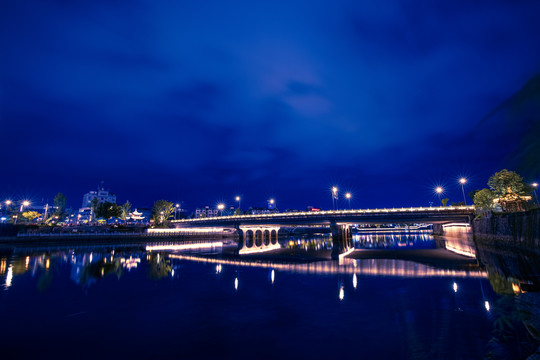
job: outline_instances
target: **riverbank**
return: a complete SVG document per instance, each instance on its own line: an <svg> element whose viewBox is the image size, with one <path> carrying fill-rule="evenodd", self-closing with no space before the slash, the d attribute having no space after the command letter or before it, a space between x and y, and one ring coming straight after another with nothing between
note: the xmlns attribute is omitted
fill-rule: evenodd
<svg viewBox="0 0 540 360"><path fill-rule="evenodd" d="M525 212L501 214L496 214L486 217L475 219L472 223L473 237L476 242L483 243L494 246L511 246L530 249L529 250L540 251L540 209L536 209Z"/></svg>

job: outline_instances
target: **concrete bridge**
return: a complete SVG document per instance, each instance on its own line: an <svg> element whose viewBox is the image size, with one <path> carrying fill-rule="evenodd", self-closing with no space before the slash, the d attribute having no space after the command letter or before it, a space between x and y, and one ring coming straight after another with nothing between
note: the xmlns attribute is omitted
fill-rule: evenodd
<svg viewBox="0 0 540 360"><path fill-rule="evenodd" d="M475 206L458 206L456 207L431 207L339 210L310 212L295 212L249 215L239 215L177 220L173 222L177 228L187 228L191 227L202 228L233 228L237 230L240 238L239 243L239 254L245 254L262 250L271 250L278 247L277 238L280 227L314 225L329 226L332 232L333 246L332 257L337 259L346 255L353 250L351 224L419 224L417 223L440 225L451 223L460 223L469 224L475 216Z"/></svg>

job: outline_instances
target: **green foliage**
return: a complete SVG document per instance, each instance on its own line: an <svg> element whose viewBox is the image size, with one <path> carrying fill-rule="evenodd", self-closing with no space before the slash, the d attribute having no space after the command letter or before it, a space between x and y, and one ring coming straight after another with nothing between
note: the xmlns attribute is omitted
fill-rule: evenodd
<svg viewBox="0 0 540 360"><path fill-rule="evenodd" d="M510 194L514 194L520 196L527 195L525 184L523 182L523 178L515 172L504 169L502 171L498 172L491 176L488 182L488 185L493 192L497 198L504 197Z"/></svg>
<svg viewBox="0 0 540 360"><path fill-rule="evenodd" d="M125 221L129 216L129 215L131 208L131 204L129 201L125 201L127 202L121 206L121 219Z"/></svg>
<svg viewBox="0 0 540 360"><path fill-rule="evenodd" d="M120 217L122 213L122 209L119 205L108 202L104 202L97 205L96 212L95 210L96 217L100 218L109 219L113 217Z"/></svg>
<svg viewBox="0 0 540 360"><path fill-rule="evenodd" d="M54 204L55 210L54 215L61 217L65 215L66 203L66 199L65 195L59 192L54 198Z"/></svg>
<svg viewBox="0 0 540 360"><path fill-rule="evenodd" d="M174 211L174 207L173 203L165 200L157 200L154 204L152 215L152 219L154 220L155 224L165 225L168 221Z"/></svg>
<svg viewBox="0 0 540 360"><path fill-rule="evenodd" d="M35 211L28 211L21 213L23 214L21 215L29 221L31 221L40 216L41 214Z"/></svg>
<svg viewBox="0 0 540 360"><path fill-rule="evenodd" d="M242 210L241 212L240 208L236 208L234 214L235 216L242 215Z"/></svg>
<svg viewBox="0 0 540 360"><path fill-rule="evenodd" d="M477 209L486 211L491 210L494 208L493 200L495 197L494 193L488 189L483 189L476 192L473 199L475 205Z"/></svg>
<svg viewBox="0 0 540 360"><path fill-rule="evenodd" d="M531 191L531 187L525 184L522 177L514 172L505 169L496 173L489 179L488 184L495 196L497 202L503 211L509 212L526 210L526 206L527 198L525 198Z"/></svg>
<svg viewBox="0 0 540 360"><path fill-rule="evenodd" d="M446 207L449 200L449 198L443 198L445 199L441 199L441 203L443 207Z"/></svg>

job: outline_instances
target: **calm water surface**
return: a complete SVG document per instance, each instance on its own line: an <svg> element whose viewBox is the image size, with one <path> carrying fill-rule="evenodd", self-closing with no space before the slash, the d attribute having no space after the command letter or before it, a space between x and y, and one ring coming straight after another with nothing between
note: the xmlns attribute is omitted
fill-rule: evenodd
<svg viewBox="0 0 540 360"><path fill-rule="evenodd" d="M282 250L239 257L229 246L201 249L182 249L174 244L34 247L3 248L0 252L0 353L2 358L65 359L98 358L235 358L323 358L338 357L376 359L437 359L526 358L538 348L538 292L522 292L521 285L533 290L538 278L534 275L537 258L486 250L479 251L469 242L435 240L427 233L410 234L355 234L355 252L343 260L330 260L331 240L327 237L297 237L282 241Z"/></svg>

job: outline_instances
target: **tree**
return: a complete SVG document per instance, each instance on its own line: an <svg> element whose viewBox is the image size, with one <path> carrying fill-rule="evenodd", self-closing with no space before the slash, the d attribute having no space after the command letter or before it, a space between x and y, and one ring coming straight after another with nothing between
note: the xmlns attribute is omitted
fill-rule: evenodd
<svg viewBox="0 0 540 360"><path fill-rule="evenodd" d="M66 203L66 199L65 195L59 192L54 198L54 204L55 210L54 215L59 217L63 217L65 215Z"/></svg>
<svg viewBox="0 0 540 360"><path fill-rule="evenodd" d="M152 219L153 219L155 224L166 225L170 216L174 212L174 208L173 203L165 200L157 200L154 204L152 215Z"/></svg>
<svg viewBox="0 0 540 360"><path fill-rule="evenodd" d="M449 198L443 198L445 199L441 199L441 203L443 207L446 207L449 200Z"/></svg>
<svg viewBox="0 0 540 360"><path fill-rule="evenodd" d="M523 182L523 178L515 172L504 169L502 171L498 172L491 176L488 182L488 185L492 191L496 200L500 205L503 211L516 211L523 210L525 204L528 199L526 198L529 189Z"/></svg>
<svg viewBox="0 0 540 360"><path fill-rule="evenodd" d="M120 217L122 213L122 208L118 205L113 203L107 202L102 203L98 204L96 211L96 216L99 217L103 218L108 220L109 219L113 217Z"/></svg>
<svg viewBox="0 0 540 360"><path fill-rule="evenodd" d="M515 172L504 169L502 171L498 172L491 176L488 182L488 185L493 192L496 197L501 198L506 196L510 194L514 194L520 196L527 195L525 184L523 182L523 178Z"/></svg>
<svg viewBox="0 0 540 360"><path fill-rule="evenodd" d="M235 216L242 215L242 212L240 208L236 208L234 214Z"/></svg>
<svg viewBox="0 0 540 360"><path fill-rule="evenodd" d="M22 215L24 217L30 221L31 221L40 216L41 214L35 211L25 211L27 212L23 212Z"/></svg>
<svg viewBox="0 0 540 360"><path fill-rule="evenodd" d="M488 189L483 189L476 192L473 200L475 205L477 209L487 211L492 210L494 206L493 200L495 197L494 193Z"/></svg>
<svg viewBox="0 0 540 360"><path fill-rule="evenodd" d="M129 201L125 201L127 202L121 206L121 219L125 221L129 216L131 207L131 203Z"/></svg>

